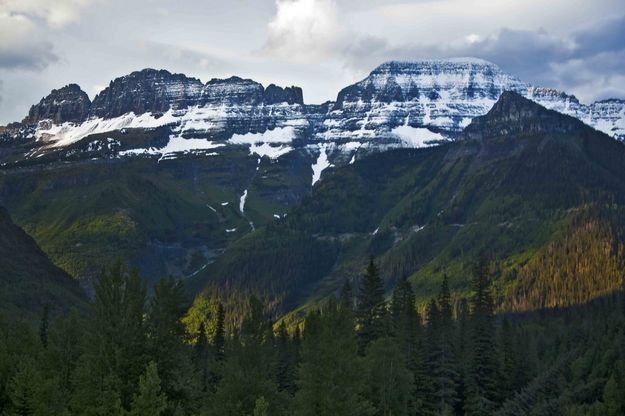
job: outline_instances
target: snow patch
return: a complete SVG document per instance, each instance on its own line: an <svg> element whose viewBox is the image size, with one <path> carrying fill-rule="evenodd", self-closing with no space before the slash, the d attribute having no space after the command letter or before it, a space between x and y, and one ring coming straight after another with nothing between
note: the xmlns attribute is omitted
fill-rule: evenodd
<svg viewBox="0 0 625 416"><path fill-rule="evenodd" d="M166 146L162 148L143 148L120 151L118 156L141 155L161 155L159 161L164 159L169 158L177 153L188 153L209 150L225 146L224 144L220 144L204 139L186 139L180 136L171 135L169 141ZM217 153L214 152L206 154L211 156L219 154Z"/></svg>
<svg viewBox="0 0 625 416"><path fill-rule="evenodd" d="M436 133L426 128L417 128L405 125L403 125L393 129L391 132L398 137L409 147L417 148L428 147L440 144L440 142L449 140L439 133Z"/></svg>
<svg viewBox="0 0 625 416"><path fill-rule="evenodd" d="M328 145L324 144L320 146L320 152L319 156L316 161L312 166L313 173L312 180L312 186L314 186L316 182L320 180L322 172L327 168L333 166L328 160L327 149Z"/></svg>
<svg viewBox="0 0 625 416"><path fill-rule="evenodd" d="M234 134L227 142L231 144L250 145L250 154L255 154L261 157L266 156L272 159L276 159L294 149L286 144L290 144L295 136L295 129L290 126L277 128L260 133Z"/></svg>
<svg viewBox="0 0 625 416"><path fill-rule="evenodd" d="M248 190L246 189L240 198L240 200L239 209L241 213L244 213L244 211L246 200L248 194Z"/></svg>

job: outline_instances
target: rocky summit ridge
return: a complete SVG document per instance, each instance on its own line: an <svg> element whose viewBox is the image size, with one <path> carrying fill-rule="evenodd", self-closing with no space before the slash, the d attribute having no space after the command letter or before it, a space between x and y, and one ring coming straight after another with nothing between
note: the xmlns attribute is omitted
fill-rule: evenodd
<svg viewBox="0 0 625 416"><path fill-rule="evenodd" d="M184 139L205 140L199 146L249 146L251 154L277 158L296 148L304 148L314 153L325 154L329 164L350 163L360 154L400 147L424 147L455 139L472 120L487 113L504 91L512 91L545 107L574 117L620 140L625 140L625 100L613 99L583 104L574 96L549 88L532 86L505 72L493 63L475 58L457 58L444 60L392 61L381 64L362 80L341 90L335 101L319 105L304 104L302 88L294 86L284 88L272 84L266 87L255 81L234 76L226 79L212 79L205 83L197 79L163 70L145 69L115 79L91 101L78 85L72 84L53 91L32 107L23 122L0 129L0 141L20 143L20 157L12 155L11 162L57 152L90 136L116 131L149 130L162 127L170 130L170 136L182 146L160 146L183 151L193 151L199 142L179 141ZM122 146L119 156L155 155L162 157L164 153L153 147Z"/></svg>

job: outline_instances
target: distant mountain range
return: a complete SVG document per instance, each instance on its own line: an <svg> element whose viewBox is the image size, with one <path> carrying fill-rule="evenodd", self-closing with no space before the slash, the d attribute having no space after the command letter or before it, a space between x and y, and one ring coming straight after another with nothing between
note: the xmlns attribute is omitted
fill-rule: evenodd
<svg viewBox="0 0 625 416"><path fill-rule="evenodd" d="M574 97L551 89L529 86L490 63L475 59L452 59L443 61L389 62L377 67L367 78L340 91L336 101L317 105L305 104L301 88L268 86L236 77L202 81L162 70L145 69L114 80L92 100L75 83L56 90L33 106L23 121L0 128L0 202L57 266L86 283L103 267L117 258L127 260L152 282L166 274L189 279L195 292L215 285L253 290L271 298L283 312L333 293L343 279L357 277L365 257L373 252L383 264L389 288L397 277L409 276L422 297L432 292L445 272L457 290L464 290L470 261L482 250L492 250L500 264L500 305L517 310L566 303L609 292L613 288L612 269L621 263L621 195L625 195L623 143L625 136L625 100L614 99L584 105ZM590 250L607 245L617 251L597 255L607 280L594 287L578 286L570 275L562 278L571 284L564 299L536 298L537 283L552 293L544 261L567 250ZM578 257L573 256L567 270L576 270Z"/></svg>
<svg viewBox="0 0 625 416"><path fill-rule="evenodd" d="M117 156L137 156L172 157L178 152L203 152L225 146L245 146L254 154L276 158L296 148L306 147L311 153L326 155L331 164L347 163L359 154L399 147L422 147L455 138L473 118L485 114L504 91L514 91L548 108L573 116L598 129L621 140L625 138L625 100L612 99L582 105L574 96L548 88L530 86L489 62L472 58L407 62L387 62L374 69L367 78L340 91L335 101L317 105L304 105L303 92L297 87L263 86L255 81L233 77L226 79L213 79L204 84L200 80L162 70L146 69L115 79L91 101L78 85L72 84L53 91L32 107L23 122L12 124L3 130L3 139L24 142L19 154L3 158L4 163L18 161L24 157L33 159L47 153L58 153L63 158L68 147L91 135L136 129L151 129L166 125L170 134L169 143L131 144L121 140L106 143L94 142L93 146L108 145ZM179 137L200 141L180 142Z"/></svg>

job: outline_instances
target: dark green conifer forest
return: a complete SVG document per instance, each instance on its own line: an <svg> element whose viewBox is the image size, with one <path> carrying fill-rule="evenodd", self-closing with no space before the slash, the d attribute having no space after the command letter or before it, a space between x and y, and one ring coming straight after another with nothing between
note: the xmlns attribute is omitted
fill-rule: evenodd
<svg viewBox="0 0 625 416"><path fill-rule="evenodd" d="M51 315L46 307L38 326L5 317L0 320L0 411L2 415L190 415L248 416L312 415L318 416L497 415L625 415L625 300L621 291L582 305L516 314L495 314L491 264L476 258L469 296L454 301L446 278L423 312L418 312L412 285L402 277L387 300L376 261L371 257L359 281L346 281L341 291L295 325L288 326L268 314L269 308L255 297L248 299L242 324L228 328L224 306L216 299L210 313L196 326L183 324L188 305L182 283L171 278L160 280L150 298L138 274L118 263L99 275L94 300L87 314Z"/></svg>

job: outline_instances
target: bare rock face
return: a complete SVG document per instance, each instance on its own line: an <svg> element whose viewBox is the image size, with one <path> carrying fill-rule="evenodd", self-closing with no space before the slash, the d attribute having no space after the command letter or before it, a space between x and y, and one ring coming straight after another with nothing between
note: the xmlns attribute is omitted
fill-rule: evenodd
<svg viewBox="0 0 625 416"><path fill-rule="evenodd" d="M512 91L505 91L486 115L474 118L469 126L464 129L461 138L471 140L481 140L505 137L509 139L520 136L533 136L543 134L566 134L590 128L578 119L546 108Z"/></svg>
<svg viewBox="0 0 625 416"><path fill-rule="evenodd" d="M252 80L235 76L225 79L213 79L205 84L200 101L201 105L220 105L224 104L229 106L236 105L243 106L247 105L255 106L263 103L263 94L264 90L261 84Z"/></svg>
<svg viewBox="0 0 625 416"><path fill-rule="evenodd" d="M105 89L96 96L91 107L90 116L106 118L113 118L130 112L141 114L148 112L161 113L173 108L183 108L195 104L201 95L203 86L200 80L188 77L182 74L173 74L165 70L145 69L113 80Z"/></svg>
<svg viewBox="0 0 625 416"><path fill-rule="evenodd" d="M24 124L35 124L42 120L50 120L56 124L61 124L65 122L80 122L86 119L90 109L91 102L87 94L76 84L70 84L62 88L53 90L49 95L41 99L40 103L31 106L28 116L23 121Z"/></svg>
<svg viewBox="0 0 625 416"><path fill-rule="evenodd" d="M292 104L297 104L304 105L302 89L298 87L294 86L282 88L271 83L264 91L264 103L268 105L283 103Z"/></svg>

